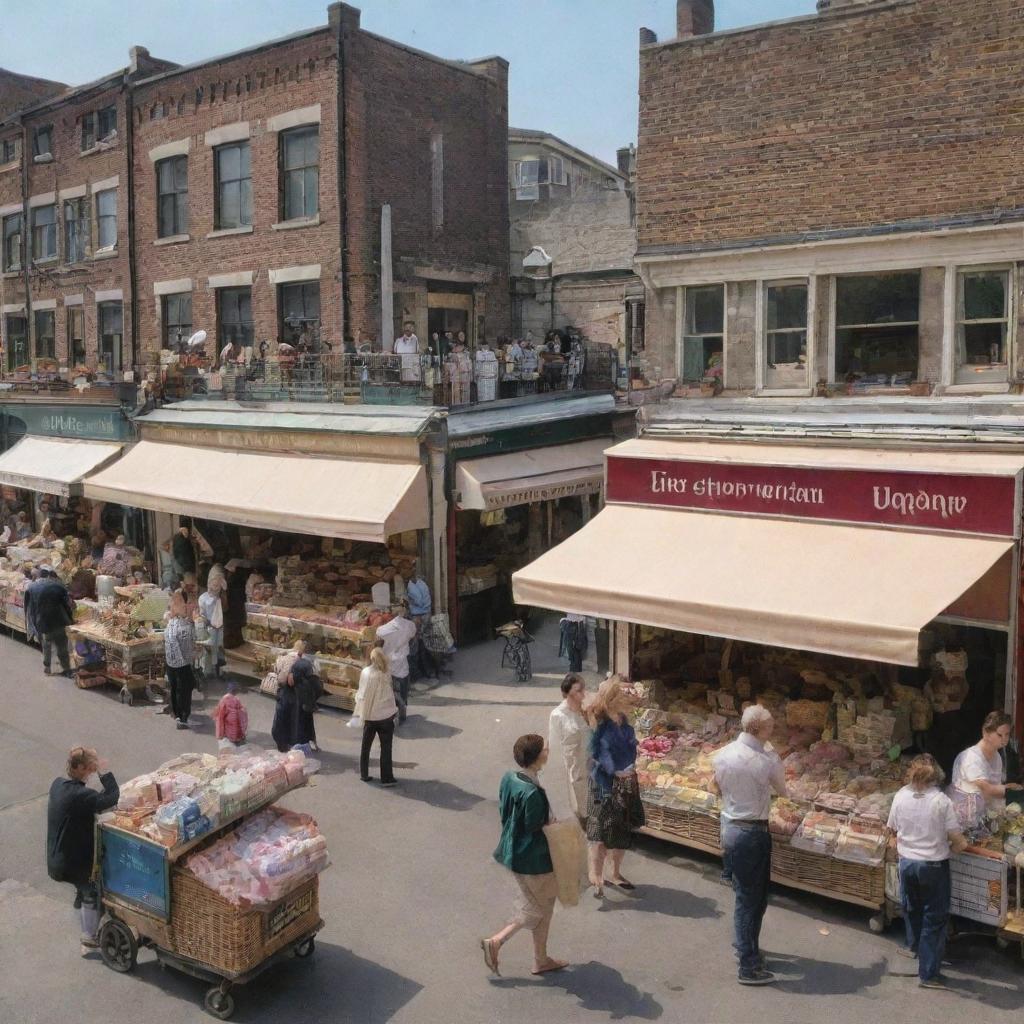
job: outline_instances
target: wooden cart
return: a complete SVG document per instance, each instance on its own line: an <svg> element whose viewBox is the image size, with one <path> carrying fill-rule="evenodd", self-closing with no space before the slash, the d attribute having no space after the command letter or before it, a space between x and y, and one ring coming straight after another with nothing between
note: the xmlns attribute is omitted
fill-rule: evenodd
<svg viewBox="0 0 1024 1024"><path fill-rule="evenodd" d="M100 954L108 967L122 974L134 970L140 946L153 949L160 963L210 983L203 1002L208 1013L225 1020L234 1012L233 987L244 984L287 956L309 957L315 949L315 936L324 924L319 915L318 875L302 883L275 903L259 908L237 907L203 884L182 866L183 858L199 846L215 841L250 816L284 795L287 789L266 797L198 838L170 849L139 835L105 823L97 824L97 854L99 889L105 916L99 935Z"/></svg>
<svg viewBox="0 0 1024 1024"><path fill-rule="evenodd" d="M76 623L68 627L69 642L73 644L78 637L102 646L106 654L105 667L102 672L90 673L92 677L120 687L120 696L122 703L133 704L136 697L145 694L148 687L155 683L162 683L164 678L164 640L161 633L138 639L123 641L110 638L94 628L92 622Z"/></svg>

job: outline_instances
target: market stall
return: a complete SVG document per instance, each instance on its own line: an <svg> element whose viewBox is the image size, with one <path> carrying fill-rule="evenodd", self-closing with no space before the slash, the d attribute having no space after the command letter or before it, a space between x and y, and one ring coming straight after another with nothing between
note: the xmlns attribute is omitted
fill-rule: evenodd
<svg viewBox="0 0 1024 1024"><path fill-rule="evenodd" d="M213 1016L226 1020L235 1009L231 988L247 981L288 952L309 956L319 929L318 874L330 863L326 842L313 818L273 806L274 801L303 784L318 766L297 750L284 754L242 748L218 758L207 754L184 754L123 786L117 808L97 819L97 866L102 905L107 915L98 937L104 963L122 974L134 970L139 945L152 947L161 963L212 983L204 1004Z"/></svg>
<svg viewBox="0 0 1024 1024"><path fill-rule="evenodd" d="M884 822L910 753L924 748L943 760L977 740L978 716L995 707L1016 708L1016 603L1022 458L1003 455L795 448L638 439L607 452L607 508L582 531L513 577L517 602L617 620L615 665L635 686L643 753L638 766L650 833L715 853L719 851L717 800L710 791L711 755L736 734L742 707L753 700L770 708L781 725L776 738L790 781L790 799L772 805L773 877L781 883L874 909L873 927L886 923Z"/></svg>

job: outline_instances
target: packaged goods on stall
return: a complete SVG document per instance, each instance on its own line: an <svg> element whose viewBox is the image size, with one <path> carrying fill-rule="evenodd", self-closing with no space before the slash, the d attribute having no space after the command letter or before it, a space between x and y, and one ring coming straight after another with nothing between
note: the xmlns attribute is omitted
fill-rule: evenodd
<svg viewBox="0 0 1024 1024"><path fill-rule="evenodd" d="M880 865L884 860L887 837L885 824L867 819L854 818L849 819L841 826L833 855L837 859L872 866Z"/></svg>
<svg viewBox="0 0 1024 1024"><path fill-rule="evenodd" d="M844 824L843 818L821 811L812 811L807 813L791 838L792 845L805 851L822 855L831 855L835 849L839 834Z"/></svg>

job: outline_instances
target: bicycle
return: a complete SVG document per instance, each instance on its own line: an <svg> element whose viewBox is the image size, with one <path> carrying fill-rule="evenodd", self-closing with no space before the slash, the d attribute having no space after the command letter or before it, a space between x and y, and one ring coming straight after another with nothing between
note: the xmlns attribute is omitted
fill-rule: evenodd
<svg viewBox="0 0 1024 1024"><path fill-rule="evenodd" d="M516 620L495 629L497 636L504 639L505 643L502 651L500 668L510 667L514 670L517 681L524 682L532 679L532 668L530 652L528 645L534 641L534 637L525 629L522 621Z"/></svg>

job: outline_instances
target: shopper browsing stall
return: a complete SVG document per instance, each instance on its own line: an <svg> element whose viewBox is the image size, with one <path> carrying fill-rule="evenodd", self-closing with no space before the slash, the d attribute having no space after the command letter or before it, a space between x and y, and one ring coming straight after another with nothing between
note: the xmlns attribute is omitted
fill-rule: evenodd
<svg viewBox="0 0 1024 1024"><path fill-rule="evenodd" d="M63 676L72 676L66 630L73 621L75 606L66 587L56 576L51 566L43 564L40 568L40 577L25 590L25 616L30 635L38 635L41 641L44 673L48 676L51 672L52 652L56 649Z"/></svg>
<svg viewBox="0 0 1024 1024"><path fill-rule="evenodd" d="M80 912L82 954L97 947L97 934L101 917L97 890L92 881L94 854L95 816L115 806L119 798L119 789L116 780L92 748L74 747L68 754L66 777L55 779L50 788L47 815L47 869L50 878L74 885L76 892L74 906ZM93 773L98 774L102 792L89 788L85 782Z"/></svg>
<svg viewBox="0 0 1024 1024"><path fill-rule="evenodd" d="M381 643L389 664L398 708L398 723L404 722L407 716L410 681L409 676L410 668L409 664L410 646L417 633L416 625L409 618L409 602L403 598L400 613L388 622L377 627L376 635L377 641Z"/></svg>
<svg viewBox="0 0 1024 1024"><path fill-rule="evenodd" d="M365 782L372 782L369 772L369 759L374 738L378 738L380 749L380 779L383 786L392 788L396 783L393 772L392 749L396 718L399 712L389 668L388 658L380 646L373 648L370 657L370 664L361 671L358 690L355 700L355 714L362 719L363 729L360 756L360 779Z"/></svg>
<svg viewBox="0 0 1024 1024"><path fill-rule="evenodd" d="M620 680L613 676L603 682L590 709L590 721L594 728L590 744L593 765L591 770L586 833L590 843L590 879L598 898L603 897L604 868L606 858L612 863L609 883L628 892L636 887L620 874L623 855L632 845L633 831L646 823L636 775L637 739L629 720L630 704L622 690Z"/></svg>
<svg viewBox="0 0 1024 1024"><path fill-rule="evenodd" d="M939 790L944 775L935 759L926 754L914 758L907 773L905 787L896 794L888 819L888 826L896 835L907 945L899 950L903 956L918 958L920 985L927 988L944 988L944 980L940 972L947 934L951 895L950 852L959 852L968 846L951 800Z"/></svg>
<svg viewBox="0 0 1024 1024"><path fill-rule="evenodd" d="M1006 783L1005 766L1000 752L1009 744L1012 721L1009 715L994 710L983 720L981 740L958 755L954 763L951 792L954 802L963 808L961 819L968 827L980 821L986 810L1000 807L1005 801L1008 791L1020 791L1022 786Z"/></svg>
<svg viewBox="0 0 1024 1024"><path fill-rule="evenodd" d="M187 612L184 594L180 590L173 593L164 634L166 672L171 692L171 710L178 729L186 729L191 712L192 693L195 683L193 666L195 657L195 630L193 622Z"/></svg>
<svg viewBox="0 0 1024 1024"><path fill-rule="evenodd" d="M590 776L590 745L592 729L583 712L583 706L586 695L586 681L580 676L571 672L563 680L561 685L562 701L551 713L549 721L549 748L560 753L565 769L568 785L568 805L585 830Z"/></svg>
<svg viewBox="0 0 1024 1024"><path fill-rule="evenodd" d="M211 572L206 592L198 597L198 610L207 631L208 639L204 654L204 674L208 678L214 675L219 677L221 668L225 664L224 655L224 633L223 590Z"/></svg>
<svg viewBox="0 0 1024 1024"><path fill-rule="evenodd" d="M735 894L734 919L734 947L739 959L738 982L745 985L766 985L775 981L775 975L766 969L766 961L760 949L760 933L768 901L772 845L768 825L772 794L787 797L785 772L780 758L769 745L775 721L767 708L752 704L744 710L741 720L742 732L738 738L720 750L714 757L714 787L721 796L721 839L725 872L731 879Z"/></svg>

